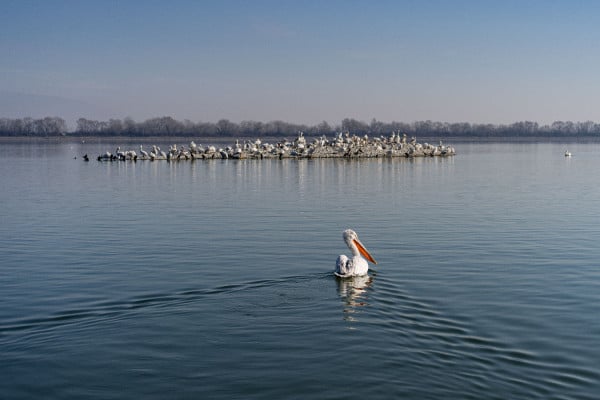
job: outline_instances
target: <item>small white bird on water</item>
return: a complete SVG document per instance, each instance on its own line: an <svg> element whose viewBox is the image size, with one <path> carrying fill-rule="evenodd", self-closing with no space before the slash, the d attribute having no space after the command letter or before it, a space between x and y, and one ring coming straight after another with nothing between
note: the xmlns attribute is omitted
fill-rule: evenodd
<svg viewBox="0 0 600 400"><path fill-rule="evenodd" d="M338 256L334 273L337 277L343 277L362 276L368 274L368 264L367 260L374 264L378 264L358 238L358 235L352 229L348 229L343 232L343 237L345 242L352 253L352 257L350 258L345 255Z"/></svg>

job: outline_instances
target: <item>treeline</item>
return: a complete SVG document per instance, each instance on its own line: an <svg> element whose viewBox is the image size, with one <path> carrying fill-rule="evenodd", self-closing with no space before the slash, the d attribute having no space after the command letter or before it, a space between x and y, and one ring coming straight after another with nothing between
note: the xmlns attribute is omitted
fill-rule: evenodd
<svg viewBox="0 0 600 400"><path fill-rule="evenodd" d="M178 121L170 117L151 118L141 122L137 122L130 118L101 121L82 118L77 119L75 130L69 131L64 119L57 117L47 117L40 119L26 118L18 119L0 118L0 136L132 136L146 136L249 137L291 137L302 131L308 136L333 135L339 132L349 132L353 134L375 136L388 135L392 132L404 133L409 136L428 137L557 137L600 136L600 124L590 121L582 122L556 121L548 125L540 125L535 122L523 121L505 125L437 122L433 121L399 122L384 122L374 119L369 123L349 118L342 120L341 124L332 126L324 121L316 125L293 124L281 121L262 122L252 121L232 122L224 118L215 123L207 122Z"/></svg>
<svg viewBox="0 0 600 400"><path fill-rule="evenodd" d="M46 118L38 119L28 118L16 119L0 118L0 136L57 136L67 134L67 125L64 119L57 117L44 117Z"/></svg>
<svg viewBox="0 0 600 400"><path fill-rule="evenodd" d="M235 123L223 118L216 123L206 122L193 122L189 120L179 121L169 117L160 117L146 120L142 122L135 122L132 118L118 119L111 119L107 121L98 121L81 118L77 120L77 127L73 134L78 135L111 136L190 136L213 137L223 136L228 137L259 136L286 136L295 135L300 131L318 135L335 133L335 128L324 122L318 125L314 126L287 123L282 121L272 121L267 123L252 121L243 121L239 123Z"/></svg>

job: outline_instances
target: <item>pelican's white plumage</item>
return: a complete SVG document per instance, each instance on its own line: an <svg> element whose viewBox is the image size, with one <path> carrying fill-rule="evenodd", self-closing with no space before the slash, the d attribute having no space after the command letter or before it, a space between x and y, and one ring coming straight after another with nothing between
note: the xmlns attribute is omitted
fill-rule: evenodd
<svg viewBox="0 0 600 400"><path fill-rule="evenodd" d="M343 277L362 276L368 274L368 264L367 260L374 264L378 264L358 238L358 235L352 229L348 229L343 232L343 239L352 253L352 257L350 257L343 255L338 256L334 273L336 276Z"/></svg>

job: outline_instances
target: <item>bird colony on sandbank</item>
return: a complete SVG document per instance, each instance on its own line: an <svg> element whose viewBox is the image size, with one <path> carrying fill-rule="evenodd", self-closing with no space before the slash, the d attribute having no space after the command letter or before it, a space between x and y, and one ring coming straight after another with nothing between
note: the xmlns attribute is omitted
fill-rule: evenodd
<svg viewBox="0 0 600 400"><path fill-rule="evenodd" d="M206 147L192 141L188 147L173 145L166 152L155 145L147 151L141 145L138 151L132 150L122 150L118 147L115 153L107 152L96 157L100 161L112 161L165 160L169 161L207 159L251 159L318 158L367 158L390 157L420 157L451 156L455 155L455 149L451 146L446 146L440 141L438 145L418 143L415 137L408 140L406 134L401 135L394 132L388 137L383 136L370 139L367 135L361 137L347 133L338 133L333 140L329 140L325 135L309 141L301 131L292 142L285 140L274 144L264 143L259 139L242 143L238 140L231 146L220 148L211 145ZM86 154L83 159L89 160Z"/></svg>

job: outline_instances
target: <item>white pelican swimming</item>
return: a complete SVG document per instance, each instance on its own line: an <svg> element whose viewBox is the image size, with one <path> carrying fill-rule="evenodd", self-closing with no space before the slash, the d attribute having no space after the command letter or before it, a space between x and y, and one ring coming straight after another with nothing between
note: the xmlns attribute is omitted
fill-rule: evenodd
<svg viewBox="0 0 600 400"><path fill-rule="evenodd" d="M336 276L343 277L361 276L368 274L368 264L367 260L377 265L377 263L365 247L360 241L357 234L352 229L348 229L343 232L343 237L345 242L352 253L352 257L349 258L345 255L338 256L334 273Z"/></svg>

